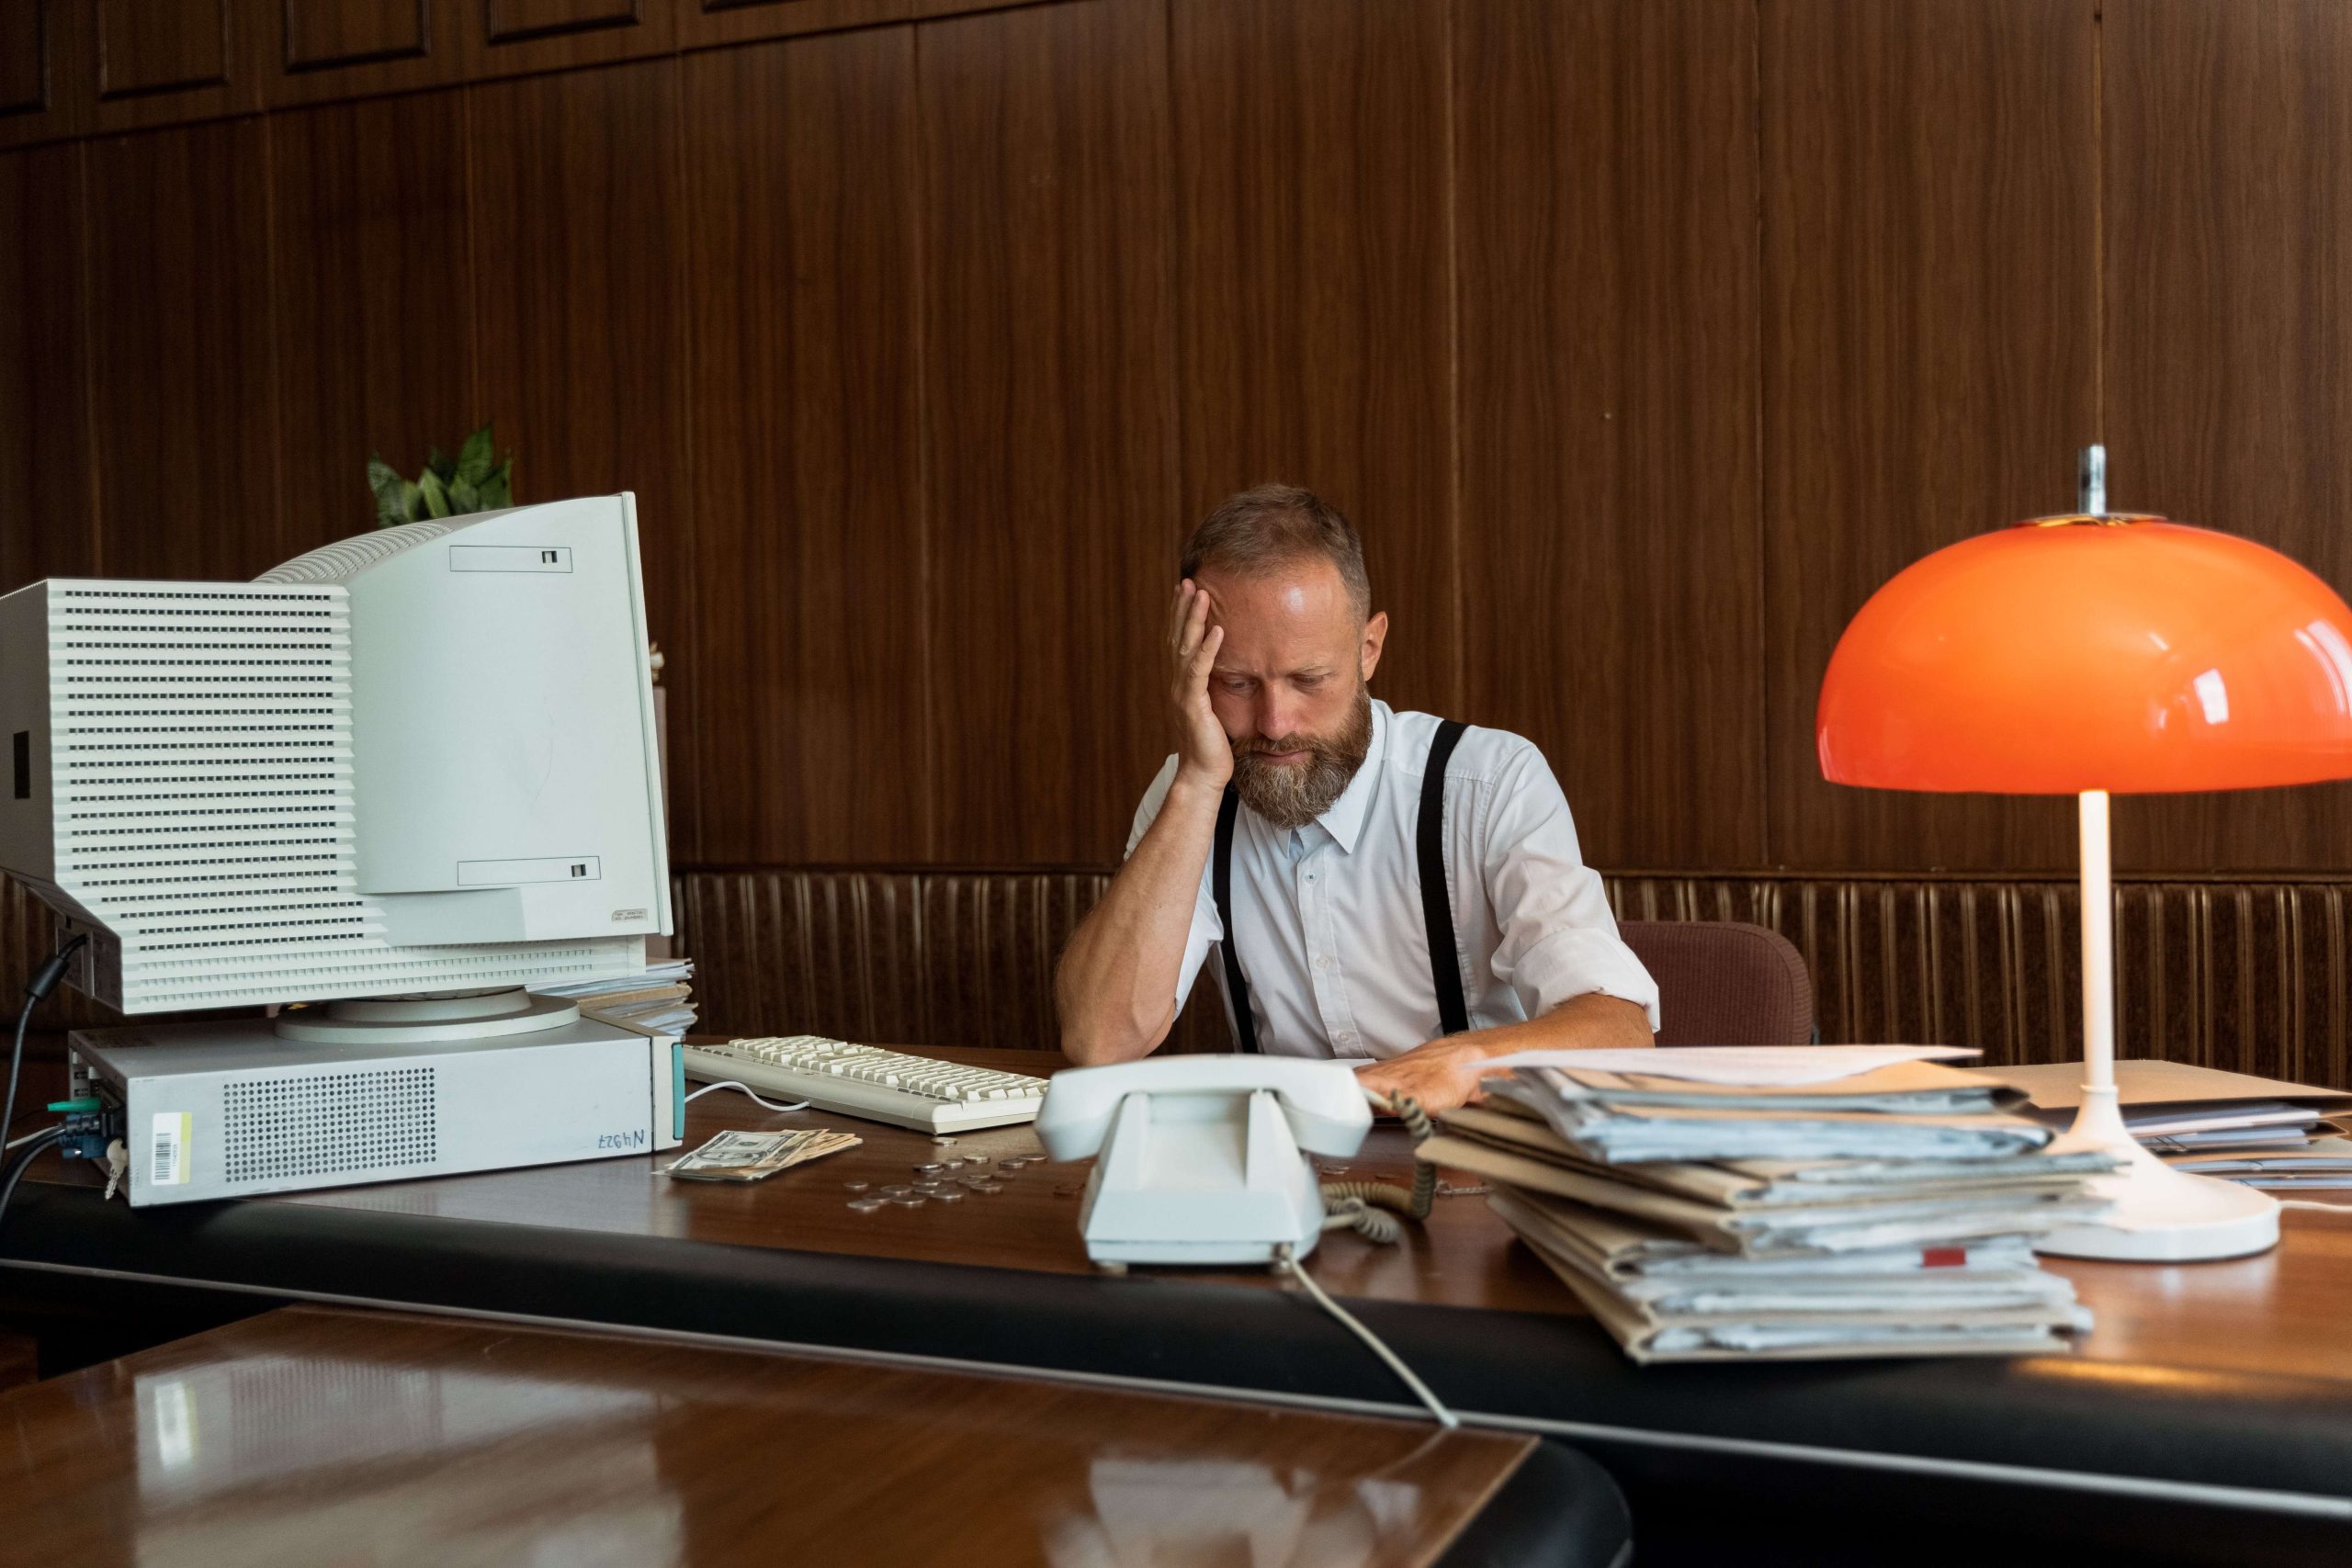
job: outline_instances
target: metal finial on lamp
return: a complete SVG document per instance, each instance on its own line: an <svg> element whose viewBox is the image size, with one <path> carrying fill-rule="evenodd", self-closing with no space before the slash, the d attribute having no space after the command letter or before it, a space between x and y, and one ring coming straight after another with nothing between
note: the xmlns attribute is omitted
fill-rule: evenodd
<svg viewBox="0 0 2352 1568"><path fill-rule="evenodd" d="M2038 519L1960 542L1918 560L1883 586L1852 619L1832 656L1822 689L1815 732L1824 776L1847 784L1925 791L2075 795L2080 803L2085 1084L2072 1139L2112 1149L2128 1163L2095 1188L2117 1206L2109 1221L2052 1235L2039 1249L2067 1257L2179 1260L2241 1256L2276 1244L2277 1201L2251 1188L2176 1171L2142 1148L2125 1128L2115 1096L2109 794L2238 789L2352 777L2352 609L2320 579L2285 556L2246 539L2106 508L2104 448L2094 445L2082 453L2078 513Z"/></svg>

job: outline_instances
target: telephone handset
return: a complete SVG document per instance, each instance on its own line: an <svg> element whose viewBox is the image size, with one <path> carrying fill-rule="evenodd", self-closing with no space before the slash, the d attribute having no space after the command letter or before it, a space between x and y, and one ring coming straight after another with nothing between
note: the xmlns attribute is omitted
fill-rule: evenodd
<svg viewBox="0 0 2352 1568"><path fill-rule="evenodd" d="M1320 1237L1325 1213L1316 1173L1306 1153L1342 1157L1357 1151L1371 1125L1370 1101L1349 1066L1337 1061L1236 1055L1179 1056L1061 1072L1052 1077L1035 1128L1050 1156L1068 1161L1102 1151L1087 1185L1080 1223L1090 1257L1101 1264L1272 1262L1284 1248L1303 1258Z"/></svg>
<svg viewBox="0 0 2352 1568"><path fill-rule="evenodd" d="M1055 1075L1035 1126L1052 1158L1071 1161L1097 1152L1110 1130L1118 1103L1129 1094L1238 1095L1263 1089L1277 1095L1301 1150L1335 1156L1354 1154L1371 1126L1370 1101L1350 1068L1336 1061L1238 1055L1172 1055L1114 1066L1068 1070Z"/></svg>

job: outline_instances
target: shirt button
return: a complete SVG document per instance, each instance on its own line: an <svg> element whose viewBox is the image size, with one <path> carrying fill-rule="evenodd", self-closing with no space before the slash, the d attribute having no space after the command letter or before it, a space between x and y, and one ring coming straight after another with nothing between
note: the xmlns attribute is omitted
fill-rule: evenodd
<svg viewBox="0 0 2352 1568"><path fill-rule="evenodd" d="M1315 957L1314 965L1318 971L1328 972L1334 967L1334 962L1329 955Z"/></svg>
<svg viewBox="0 0 2352 1568"><path fill-rule="evenodd" d="M1335 1043L1338 1046L1351 1048L1357 1043L1357 1037L1351 1032L1343 1032L1336 1036Z"/></svg>

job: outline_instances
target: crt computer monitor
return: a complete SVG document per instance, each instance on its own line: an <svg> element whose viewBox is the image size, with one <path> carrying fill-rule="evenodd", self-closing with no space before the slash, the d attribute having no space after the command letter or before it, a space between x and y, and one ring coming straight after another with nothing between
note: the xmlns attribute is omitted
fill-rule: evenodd
<svg viewBox="0 0 2352 1568"><path fill-rule="evenodd" d="M668 874L634 501L626 493L391 527L311 551L248 583L48 579L0 598L0 728L12 740L13 788L0 806L0 863L88 939L70 982L123 1013L504 991L505 1002L440 1001L438 1018L522 1008L519 987L628 974L643 967L645 936L671 930ZM352 1018L387 1022L381 1003L353 1002Z"/></svg>

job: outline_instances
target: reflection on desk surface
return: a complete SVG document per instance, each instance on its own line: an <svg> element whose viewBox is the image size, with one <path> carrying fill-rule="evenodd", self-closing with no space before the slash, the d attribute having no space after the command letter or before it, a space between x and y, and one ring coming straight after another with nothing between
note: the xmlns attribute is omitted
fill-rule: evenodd
<svg viewBox="0 0 2352 1568"><path fill-rule="evenodd" d="M0 1508L13 1550L42 1563L390 1563L1046 1562L1067 1568L1170 1562L1249 1565L1422 1562L1468 1520L1531 1446L1526 1438L1243 1404L403 1315L295 1307L9 1394L0 1411L13 1439L0 1459Z"/></svg>

